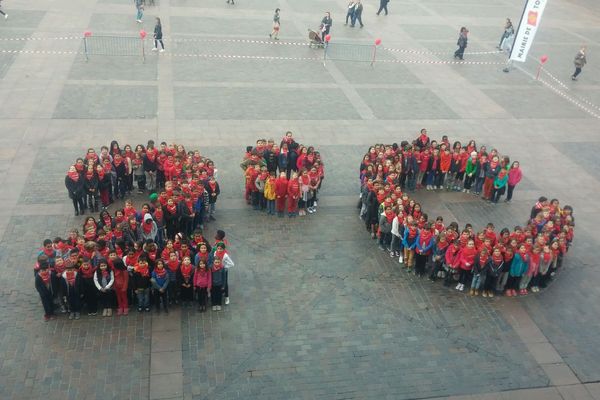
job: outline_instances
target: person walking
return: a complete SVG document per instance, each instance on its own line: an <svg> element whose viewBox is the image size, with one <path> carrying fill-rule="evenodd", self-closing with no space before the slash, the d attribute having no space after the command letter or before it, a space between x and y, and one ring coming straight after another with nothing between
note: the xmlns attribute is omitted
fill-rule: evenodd
<svg viewBox="0 0 600 400"><path fill-rule="evenodd" d="M235 5L234 0L227 0L226 3L228 4Z"/></svg>
<svg viewBox="0 0 600 400"><path fill-rule="evenodd" d="M347 12L346 16L345 25L348 25L348 20L350 19L351 23L354 18L356 2L353 0L351 0L348 4Z"/></svg>
<svg viewBox="0 0 600 400"><path fill-rule="evenodd" d="M280 29L280 10L278 7L275 11L273 18L273 29L271 33L269 35L270 38L275 40L279 40L278 36Z"/></svg>
<svg viewBox="0 0 600 400"><path fill-rule="evenodd" d="M164 45L162 38L162 28L161 21L159 17L156 17L156 23L154 29L153 38L154 36L154 46L152 50L153 51L157 51L158 47L158 43L160 43L161 47L160 52L165 52Z"/></svg>
<svg viewBox="0 0 600 400"><path fill-rule="evenodd" d="M380 5L379 9L376 14L379 15L383 10L385 13L385 15L388 15L387 3L388 5L389 1L389 0L380 0Z"/></svg>
<svg viewBox="0 0 600 400"><path fill-rule="evenodd" d="M353 17L351 27L355 26L357 19L362 29L364 27L361 16L362 16L363 6L361 2L361 0L357 0L356 3Z"/></svg>
<svg viewBox="0 0 600 400"><path fill-rule="evenodd" d="M144 9L144 5L143 0L135 0L136 10L137 8L136 20L138 23L142 23L143 13Z"/></svg>
<svg viewBox="0 0 600 400"><path fill-rule="evenodd" d="M468 35L469 31L466 27L461 27L459 37L457 42L458 48L455 52L454 54L454 58L459 58L457 59L463 60L464 52L467 46L468 39Z"/></svg>
<svg viewBox="0 0 600 400"><path fill-rule="evenodd" d="M575 71L571 78L572 78L573 82L577 80L577 76L582 72L582 68L584 67L587 62L586 55L586 46L582 46L579 51L576 55L574 59Z"/></svg>
<svg viewBox="0 0 600 400"><path fill-rule="evenodd" d="M321 26L320 27L322 40L326 41L325 40L325 37L329 34L332 24L332 19L330 15L330 12L326 12L321 22Z"/></svg>
<svg viewBox="0 0 600 400"><path fill-rule="evenodd" d="M0 14L4 15L5 20L6 19L8 18L8 14L7 14L1 9L2 5L1 4L2 0L0 0Z"/></svg>
<svg viewBox="0 0 600 400"><path fill-rule="evenodd" d="M500 39L499 45L496 47L501 50L503 50L504 49L503 42L509 37L514 34L514 28L510 18L507 18L505 23L504 30L504 31Z"/></svg>

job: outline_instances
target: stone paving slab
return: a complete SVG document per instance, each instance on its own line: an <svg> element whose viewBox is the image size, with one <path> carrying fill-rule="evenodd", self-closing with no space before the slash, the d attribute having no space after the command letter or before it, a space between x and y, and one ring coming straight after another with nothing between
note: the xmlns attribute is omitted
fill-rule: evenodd
<svg viewBox="0 0 600 400"><path fill-rule="evenodd" d="M355 119L359 118L346 98L339 89L331 89L326 91L303 89L281 89L277 90L265 88L248 89L244 88L188 88L176 87L174 91L176 117L180 119L206 119L216 117L220 119L239 119L248 113L252 114L258 119L284 120L289 119L330 119L332 114L341 119ZM210 99L208 103L204 101Z"/></svg>
<svg viewBox="0 0 600 400"><path fill-rule="evenodd" d="M123 86L115 87L91 85L72 84L65 85L54 113L54 118L77 119L95 119L118 118L144 119L156 117L157 107L157 88L150 86Z"/></svg>

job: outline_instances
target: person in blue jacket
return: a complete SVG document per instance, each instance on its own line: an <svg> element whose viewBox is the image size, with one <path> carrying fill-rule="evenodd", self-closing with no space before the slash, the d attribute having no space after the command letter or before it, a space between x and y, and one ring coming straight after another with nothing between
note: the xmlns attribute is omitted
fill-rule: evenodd
<svg viewBox="0 0 600 400"><path fill-rule="evenodd" d="M432 223L427 223L423 228L419 230L416 240L416 247L415 251L416 255L415 270L415 275L422 277L424 274L427 261L432 253L432 249L435 243L434 236L432 232Z"/></svg>
<svg viewBox="0 0 600 400"><path fill-rule="evenodd" d="M163 260L160 259L156 261L156 265L151 275L151 280L153 296L155 300L156 312L159 313L160 311L160 306L162 302L164 312L168 314L168 295L169 275L165 267Z"/></svg>

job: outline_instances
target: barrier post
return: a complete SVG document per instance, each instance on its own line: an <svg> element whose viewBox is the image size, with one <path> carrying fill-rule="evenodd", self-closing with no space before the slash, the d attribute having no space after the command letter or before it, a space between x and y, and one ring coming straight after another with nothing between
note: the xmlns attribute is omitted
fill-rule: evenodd
<svg viewBox="0 0 600 400"><path fill-rule="evenodd" d="M92 35L91 31L85 31L84 34L83 39L84 49L84 53L87 63L89 60L88 49L87 38L91 36Z"/></svg>
<svg viewBox="0 0 600 400"><path fill-rule="evenodd" d="M537 68L536 80L539 80L539 76L542 68L544 64L548 61L548 56L546 55L542 55L540 58L540 63L538 69Z"/></svg>
<svg viewBox="0 0 600 400"><path fill-rule="evenodd" d="M139 34L140 34L141 51L142 53L143 62L145 63L145 52L144 41L146 37L147 33L142 29Z"/></svg>
<svg viewBox="0 0 600 400"><path fill-rule="evenodd" d="M377 48L381 43L381 39L377 38L375 41L375 44L373 48L373 54L371 64L371 66L373 66L376 60L376 56Z"/></svg>
<svg viewBox="0 0 600 400"><path fill-rule="evenodd" d="M327 52L329 44L331 37L329 34L327 34L324 39L325 40L324 51L324 55L323 64L325 65L326 58L327 56Z"/></svg>

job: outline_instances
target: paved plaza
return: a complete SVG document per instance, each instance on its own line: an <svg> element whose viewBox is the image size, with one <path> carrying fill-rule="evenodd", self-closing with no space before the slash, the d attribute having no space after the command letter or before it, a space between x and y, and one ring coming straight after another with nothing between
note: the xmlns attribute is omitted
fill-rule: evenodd
<svg viewBox="0 0 600 400"><path fill-rule="evenodd" d="M497 399L600 399L600 278L598 274L600 171L600 6L596 0L550 0L528 62L502 73L506 56L494 53L506 17L519 21L523 0L391 0L388 16L376 16L378 0L364 0L363 29L343 25L347 0L237 0L235 7L222 0L157 0L146 8L144 23L137 25L132 0L4 0L1 5L10 18L0 20L0 366L0 399L404 399L427 398ZM236 267L230 272L231 304L220 314L175 309L170 315L132 314L127 317L44 320L31 271L41 240L64 234L84 221L74 215L64 187L64 175L70 163L90 146L97 148L113 140L134 145L151 139L184 144L215 160L222 192L215 221L208 226L208 238L219 228L227 231ZM577 224L574 243L559 278L544 292L524 298L472 298L407 274L370 239L357 215L359 163L369 144L413 140L424 126L436 140L446 133L452 141L473 139L519 160L525 176L511 204L490 205L464 193L415 193L430 217L442 215L446 221L472 222L478 230L491 220L499 227L522 224L538 196L555 197L574 207ZM245 148L260 137L280 138L289 129L303 143L315 145L324 157L326 175L317 214L292 220L272 218L248 209L243 200L243 178L238 165ZM82 34L136 37L141 27L151 34L155 16L161 17L167 52L142 56L82 56ZM316 29L325 11L333 13L332 42L369 45L382 38L381 62L322 61L322 50L307 47L307 28ZM467 26L471 32L464 64L452 59L459 27ZM571 82L574 56L581 44L588 44L588 62L578 82ZM281 44L268 43L273 10L281 7ZM538 57L549 55L546 71L535 81Z"/></svg>

